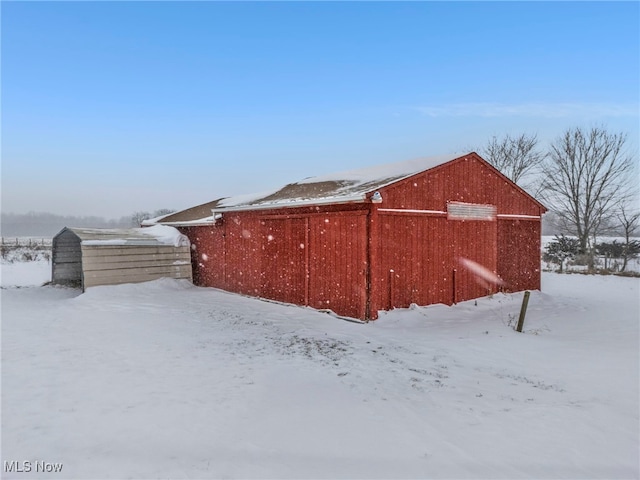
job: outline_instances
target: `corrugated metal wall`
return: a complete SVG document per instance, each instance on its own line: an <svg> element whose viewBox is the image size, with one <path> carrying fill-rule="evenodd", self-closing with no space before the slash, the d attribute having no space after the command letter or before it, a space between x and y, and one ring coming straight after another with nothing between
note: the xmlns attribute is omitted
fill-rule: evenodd
<svg viewBox="0 0 640 480"><path fill-rule="evenodd" d="M94 246L88 246L82 245L83 288L95 286L145 282L165 277L170 278L192 280L192 269L190 261L190 253L188 245L177 247L168 245L148 246L110 246L106 245Z"/></svg>
<svg viewBox="0 0 640 480"><path fill-rule="evenodd" d="M192 265L190 259L190 250L189 246L155 245L85 245L73 231L66 229L53 238L52 265L52 283L86 288L94 286L144 282L164 277L171 278L192 280Z"/></svg>
<svg viewBox="0 0 640 480"><path fill-rule="evenodd" d="M80 240L72 231L64 230L53 238L52 247L52 283L77 287L82 287L82 256Z"/></svg>

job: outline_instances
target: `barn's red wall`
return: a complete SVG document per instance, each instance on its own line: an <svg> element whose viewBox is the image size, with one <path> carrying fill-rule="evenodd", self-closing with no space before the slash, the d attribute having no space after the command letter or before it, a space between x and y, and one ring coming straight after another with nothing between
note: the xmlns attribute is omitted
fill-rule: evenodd
<svg viewBox="0 0 640 480"><path fill-rule="evenodd" d="M500 219L498 223L498 273L505 282L503 289L510 292L540 289L541 283L540 256L541 246L541 221L524 220L512 220Z"/></svg>
<svg viewBox="0 0 640 480"><path fill-rule="evenodd" d="M496 291L498 287L487 283L484 279L466 268L459 260L468 259L499 275L505 281L504 290L540 289L540 216L544 209L476 155L469 156L398 182L380 190L383 200L375 217L378 259L373 269L372 309L384 310L394 307L406 307L413 303L424 305L436 303L449 304L483 296ZM446 214L449 201L494 205L499 219L493 221L461 220L448 220ZM539 218L522 220L502 220L499 215L519 215ZM409 210L424 211L418 213Z"/></svg>
<svg viewBox="0 0 640 480"><path fill-rule="evenodd" d="M378 246L378 260L373 278L376 283L374 305L379 311L395 307L407 307L411 304L425 305L437 303L450 304L482 296L496 291L496 286L488 285L466 268L459 260L467 259L477 263L496 273L497 268L497 221L450 221L445 216L392 212L379 212L377 219L378 228L376 234L380 239Z"/></svg>
<svg viewBox="0 0 640 480"><path fill-rule="evenodd" d="M304 218L272 218L263 220L263 228L260 234L261 238L262 269L260 273L261 285L258 295L263 297L285 302L306 305L308 296L306 281L308 273L308 259L307 255L308 247L307 234L308 220Z"/></svg>
<svg viewBox="0 0 640 480"><path fill-rule="evenodd" d="M446 211L448 201L495 205L499 214L513 214L538 216L542 214L540 205L533 201L517 187L475 155L469 155L458 160L427 171L391 185L382 190L383 198L382 208L437 210Z"/></svg>
<svg viewBox="0 0 640 480"><path fill-rule="evenodd" d="M363 203L238 212L227 212L216 225L181 228L193 243L194 281L200 285L322 309L328 308L341 315L359 318L377 318L377 311L416 304L451 303L479 297L495 291L496 287L487 285L460 263L460 258L469 259L500 275L505 281L505 290L539 289L540 285L540 220L524 217L539 217L544 208L473 154L381 189L382 204ZM493 221L448 220L446 213L448 201L496 205L498 219ZM523 219L504 219L499 215L521 215ZM400 212L387 210L419 210L423 212Z"/></svg>
<svg viewBox="0 0 640 480"><path fill-rule="evenodd" d="M358 213L323 215L314 215L309 218L309 306L320 309L328 308L341 315L359 318L365 318L367 294L367 222L366 210Z"/></svg>
<svg viewBox="0 0 640 480"><path fill-rule="evenodd" d="M451 251L440 248L446 241L446 219L430 216L393 213L379 213L377 219L378 227L375 232L377 239L377 263L374 270L372 281L376 283L375 294L373 300L374 310L385 310L395 307L406 307L413 303L424 305L435 303L451 303L452 293L450 282Z"/></svg>
<svg viewBox="0 0 640 480"><path fill-rule="evenodd" d="M224 214L224 220L212 226L185 227L180 229L192 240L192 261L195 269L194 282L199 285L215 287L239 293L322 309L330 309L341 315L358 318L365 318L367 274L367 210L360 206L347 206L346 211L335 207L294 209L259 212L241 212Z"/></svg>

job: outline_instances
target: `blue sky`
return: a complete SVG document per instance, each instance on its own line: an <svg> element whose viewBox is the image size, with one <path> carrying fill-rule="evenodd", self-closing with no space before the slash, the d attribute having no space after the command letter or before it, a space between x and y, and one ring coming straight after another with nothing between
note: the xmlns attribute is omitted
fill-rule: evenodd
<svg viewBox="0 0 640 480"><path fill-rule="evenodd" d="M267 190L301 178L370 165L479 148L493 135L526 133L537 134L543 147L569 127L605 126L612 131L629 133L629 147L637 157L639 140L640 20L639 2L352 2L2 2L2 212L49 211L62 214L118 217L140 210L181 209L223 196Z"/></svg>

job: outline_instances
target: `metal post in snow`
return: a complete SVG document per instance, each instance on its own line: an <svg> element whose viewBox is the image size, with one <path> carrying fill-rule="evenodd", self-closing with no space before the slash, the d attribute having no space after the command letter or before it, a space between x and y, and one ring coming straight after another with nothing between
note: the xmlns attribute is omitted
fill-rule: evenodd
<svg viewBox="0 0 640 480"><path fill-rule="evenodd" d="M524 294L523 301L517 326L517 330L518 332L522 332L525 317L529 299L530 293L530 291L525 291Z"/></svg>

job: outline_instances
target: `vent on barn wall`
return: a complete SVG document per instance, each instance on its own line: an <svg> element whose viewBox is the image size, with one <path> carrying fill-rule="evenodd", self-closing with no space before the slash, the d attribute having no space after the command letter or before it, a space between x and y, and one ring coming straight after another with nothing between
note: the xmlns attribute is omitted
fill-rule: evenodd
<svg viewBox="0 0 640 480"><path fill-rule="evenodd" d="M371 197L371 202L377 204L382 203L383 199L379 191L376 191Z"/></svg>
<svg viewBox="0 0 640 480"><path fill-rule="evenodd" d="M496 207L492 205L477 204L458 202L449 202L447 205L447 209L448 219L453 220L469 220L492 221L496 219Z"/></svg>
<svg viewBox="0 0 640 480"><path fill-rule="evenodd" d="M215 209L212 209L213 223L216 226L221 226L223 222L223 213L219 212L216 212ZM209 222L212 219L208 219Z"/></svg>

